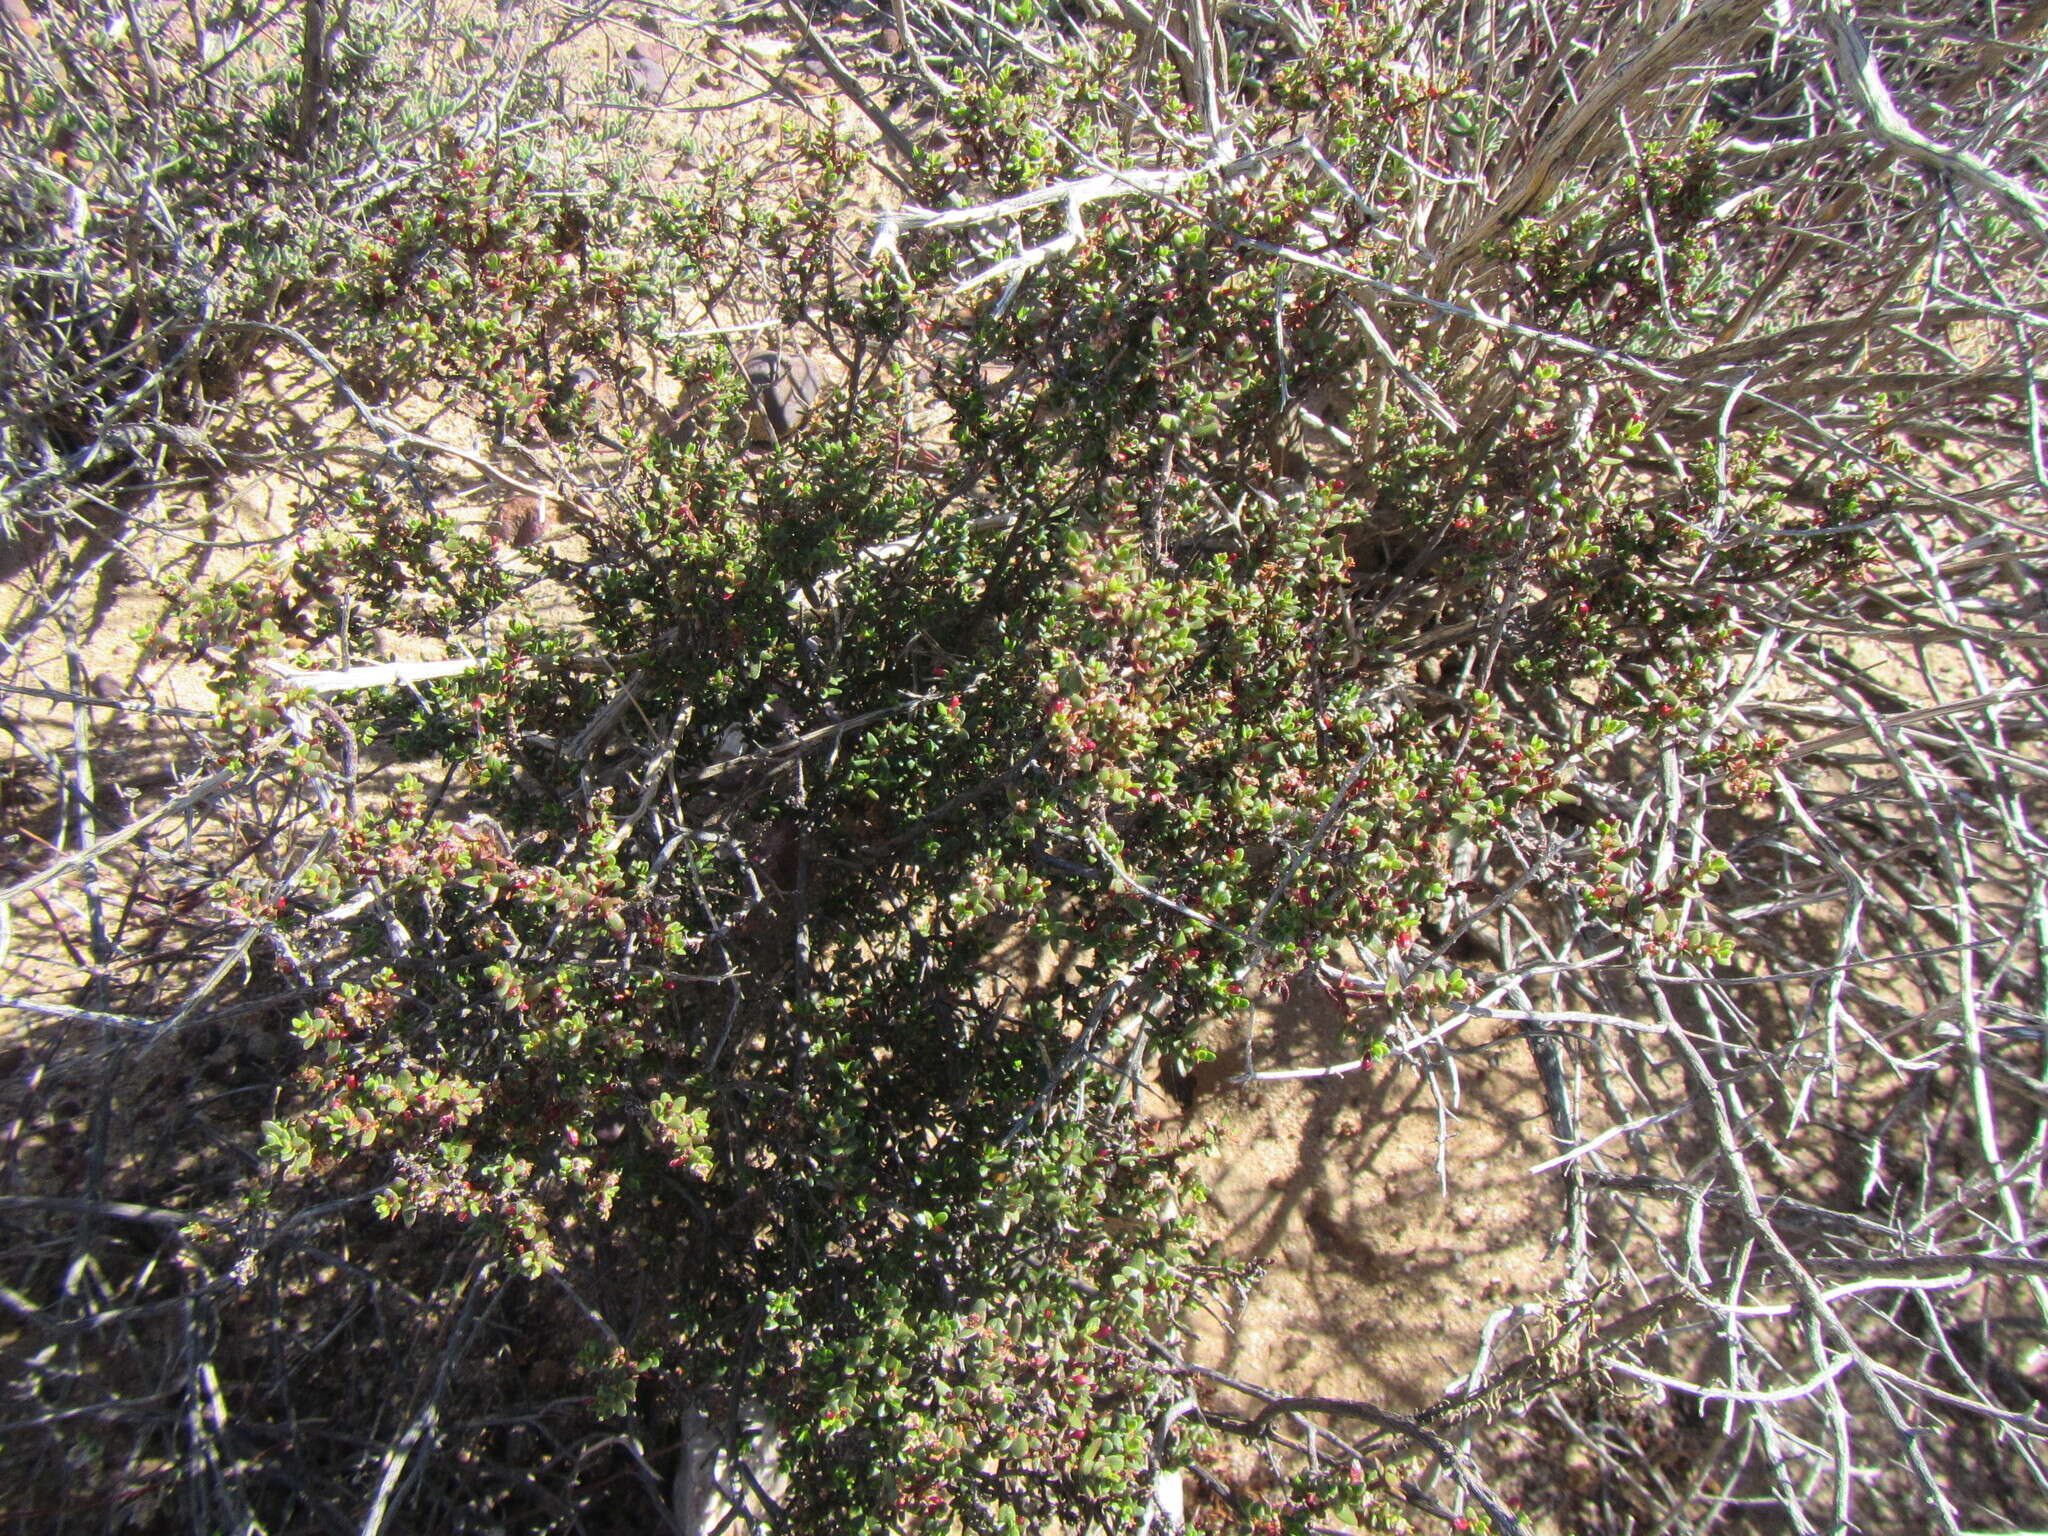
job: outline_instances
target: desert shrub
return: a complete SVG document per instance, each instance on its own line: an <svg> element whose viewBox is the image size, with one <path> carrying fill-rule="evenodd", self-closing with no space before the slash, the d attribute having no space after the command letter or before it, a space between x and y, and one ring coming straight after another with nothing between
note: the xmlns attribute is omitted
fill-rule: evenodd
<svg viewBox="0 0 2048 1536"><path fill-rule="evenodd" d="M9 481L6 534L19 538L24 516L44 533L136 510L156 484L220 459L209 434L230 422L244 370L264 346L262 326L299 324L347 257L348 219L360 203L399 200L439 169L418 159L413 136L430 137L449 105L430 89L383 17L310 37L234 12L205 17L114 7L72 8L7 56L4 130L9 150L0 250L6 251L6 339L0 357ZM310 94L304 87L302 44L318 43L322 77ZM400 134L409 163L394 168L382 156Z"/></svg>
<svg viewBox="0 0 2048 1536"><path fill-rule="evenodd" d="M997 310L963 318L933 280L971 255L960 239L905 239L902 272L852 279L821 266L831 205L797 201L755 234L809 291L825 346L860 347L861 366L822 430L752 455L719 430L653 441L549 573L579 600L568 630L528 630L483 677L441 692L424 719L506 830L431 818L417 788L341 833L329 893L374 893L342 991L298 1027L310 1050L301 1111L272 1132L287 1167L333 1180L368 1174L387 1215L483 1226L532 1272L576 1268L577 1249L625 1233L667 1297L622 1344L649 1381L788 1405L785 1510L796 1521L1132 1519L1147 1493L1160 1386L1140 1357L1189 1296L1185 1227L1160 1212L1172 1178L1131 1144L1124 1082L1150 1054L1199 1055L1199 1023L1291 984L1341 986L1362 967L1398 1019L1468 994L1462 969L1408 965L1466 850L1536 828L1566 794L1558 764L1621 735L1672 741L1712 703L1734 590L1766 565L1825 578L1859 560L1854 496L1785 485L1762 458L1739 495L1743 535L1709 544L1683 520L1706 496L1688 466L1660 481L1633 463L1640 423L1599 419L1577 434L1534 398L1477 445L1392 408L1375 425L1396 450L1308 487L1283 474L1279 391L1245 367L1278 302L1290 311L1281 377L1330 388L1343 290L1268 253L1315 196L1314 173L1277 159L1238 178L1190 176L1179 208L1118 208L1093 240ZM1548 720L1510 713L1486 690L1437 708L1395 698L1402 625L1344 621L1416 596L1424 560L1433 621L1451 627L1489 615L1504 560L1545 596L1519 619L1500 687L1588 688ZM1725 938L1687 929L1684 904L1724 867L1713 857L1642 871L1621 828L1549 877L1659 962L1722 952ZM916 338L958 327L935 367L953 423L946 471L907 464L897 423ZM1002 129L978 118L976 168L1023 165L1031 113L1086 126L1085 93L1051 85ZM446 580L440 538L381 543L372 601L406 602ZM998 942L1076 955L1071 979L1017 999L991 996ZM620 688L658 732L560 750ZM963 1308L1014 1352L963 1372ZM1048 1428L1043 1373L1064 1356L1069 1409ZM754 256L708 240L685 259L707 270ZM678 355L675 373L721 380L720 353ZM1790 549L1776 538L1792 493L1812 503ZM826 138L804 146L827 177L847 148ZM1330 45L1360 74L1355 37Z"/></svg>
<svg viewBox="0 0 2048 1536"><path fill-rule="evenodd" d="M1197 1518L1257 1530L1394 1527L1438 1498L1385 1473L1420 1448L1473 1520L1516 1523L1443 1435L1532 1398L1635 1480L1593 1516L1724 1521L1763 1501L1798 1526L1873 1494L1957 1528L1963 1505L2026 1518L2030 1389L1985 1332L2031 1275L2021 1102L2038 877L1999 709L2030 693L2035 646L1990 659L1986 635L2030 632L2009 590L1947 587L1949 572L2021 580L2031 534L1985 487L2026 457L2013 377L1935 363L1955 314L1903 305L1885 263L1929 229L1912 181L1837 192L1853 143L1760 149L1732 101L1710 122L1690 72L1750 79L1759 8L1721 5L1667 27L1612 6L1594 17L1622 98L1582 97L1523 15L1509 36L1396 12L1239 15L1284 47L1186 14L1130 35L1009 8L966 46L954 19L915 17L910 37L943 148L891 160L843 114L788 135L785 185L716 176L648 191L594 145L491 133L453 107L394 182L307 225L327 282L293 328L243 331L327 355L382 446L370 471L331 472L289 548L190 595L167 642L216 666L212 769L249 797L242 856L205 864L214 944L263 957L251 991L289 999L292 1069L234 1132L262 1164L208 1183L179 1305L223 1331L232 1415L189 1363L177 1456L190 1521L429 1518L454 1528L706 1519L698 1454L721 1449L729 1505L790 1530L1150 1529L1160 1484L1235 1432L1271 1455L1264 1485L1224 1489ZM1195 1063L1255 1001L1318 986L1347 1006L1365 1059L1454 1074L1457 1031L1485 1020L1520 1026L1548 1090L1567 1276L1524 1356L1414 1419L1217 1380L1182 1357L1183 1318L1234 1278L1198 1244L1190 1151L1136 1114L1145 1075ZM423 439L374 411L433 384L506 433L564 438L571 538L512 557L455 515ZM300 134L304 79L275 59L261 176L347 175L415 120L365 19L318 135ZM679 311L683 285L831 362L836 381L803 433L750 447L735 351ZM1972 205L1942 229L1970 253L1966 317L2023 313L2025 218ZM314 676L361 629L432 640L476 659L459 677L370 692ZM598 478L563 382L580 366L667 390ZM223 1423L291 1424L300 1378L358 1345L373 1364L329 1432L237 1443ZM1932 641L1966 648L1970 694L1905 697L1844 649ZM1823 281L1816 233L1771 222L1821 197L1870 223L1868 264ZM1999 1481L1980 1487L1922 1443L1957 1414L1982 1429ZM1727 1409L1720 1422L1611 1411L1616 1381ZM1627 1462L1628 1437L1703 1447L1690 1486ZM848 237L847 205L886 168L917 200ZM1983 923L2007 946L1993 978L1941 971ZM1930 446L1944 420L1999 437L1974 464ZM311 1299L319 1275L356 1297L404 1287L417 1312ZM1764 923L1806 907L1853 914L1816 939ZM1902 1449L1874 1479L1843 1446L1889 1432ZM1893 995L1858 989L1859 965L1921 962ZM290 1318L299 1340L265 1361L258 1317ZM50 1291L51 1266L24 1255L24 1297Z"/></svg>

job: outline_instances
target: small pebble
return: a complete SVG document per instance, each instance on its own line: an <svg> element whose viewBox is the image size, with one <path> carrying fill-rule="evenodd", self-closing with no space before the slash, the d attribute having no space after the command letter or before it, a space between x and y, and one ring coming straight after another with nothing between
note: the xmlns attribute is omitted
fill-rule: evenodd
<svg viewBox="0 0 2048 1536"><path fill-rule="evenodd" d="M883 28L878 39L878 46L883 53L893 56L901 52L901 36L894 26Z"/></svg>

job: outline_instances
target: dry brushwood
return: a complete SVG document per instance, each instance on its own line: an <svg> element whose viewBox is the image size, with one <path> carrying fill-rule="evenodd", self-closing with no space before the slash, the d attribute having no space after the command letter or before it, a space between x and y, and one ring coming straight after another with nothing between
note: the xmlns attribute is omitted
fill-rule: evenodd
<svg viewBox="0 0 2048 1536"><path fill-rule="evenodd" d="M901 0L886 15L887 89L859 72L858 43L790 1L769 8L858 110L901 207L854 208L848 143L820 128L796 160L848 202L733 239L730 189L632 197L617 244L696 242L688 281L646 282L632 338L708 400L735 334L791 337L740 364L759 453L679 432L618 473L540 474L425 434L367 384L379 348L434 321L451 349L515 313L500 269L531 249L608 295L614 248L539 217L589 180L566 154L504 207L477 193L569 114L525 77L552 40L536 29L483 80L371 69L365 8L310 5L196 37L156 6L0 11L0 536L23 554L0 644L8 704L0 910L10 1040L0 1132L0 1304L22 1489L92 1494L168 1529L765 1528L910 1528L916 1499L951 1488L927 1529L1011 1519L1151 1531L1202 1433L1248 1436L1272 1476L1201 1496L1260 1529L1267 1492L1403 1466L1414 1505L1514 1528L1509 1486L1580 1532L2022 1530L2047 1522L2048 851L2041 840L2048 732L2048 282L2041 259L2048 72L2039 8L1592 0L1566 16L1522 0L1339 9L1279 0L1041 7ZM1346 1059L1275 1070L1252 1033L1241 1076L1269 1086L1375 1069L1419 1074L1449 1125L1466 1045L1511 1028L1543 1088L1559 1292L1497 1316L1459 1388L1417 1415L1217 1377L1158 1335L1203 1284L1131 1124L1147 1060L1260 989L1320 984L1360 1021ZM81 651L123 560L181 594L173 639L216 666L217 704L172 709ZM216 476L253 467L298 479L317 537L182 596L242 535L172 513ZM486 531L528 549L570 505L590 558L545 563L584 607L569 639L514 610L525 577L447 515L444 470L509 490ZM281 447L240 416L254 366L304 362L356 437ZM1038 924L1086 959L1042 989L948 958L996 920ZM506 413L599 384L540 348L430 359L468 389L520 372ZM1266 691L1283 699L1182 823L1175 794ZM444 642L448 660L359 663L370 619ZM748 1460L768 1391L803 1397L773 1472ZM1087 1326L1050 1349L1003 1332L1019 1295ZM671 72L646 40L607 85L652 102ZM919 767L994 741L1004 750L919 800ZM921 368L961 451L920 441ZM1335 890L1355 899L1309 949L1299 917ZM450 1172L481 1125L496 1183ZM433 60L426 13L377 13ZM830 369L834 432L811 420Z"/></svg>
<svg viewBox="0 0 2048 1536"><path fill-rule="evenodd" d="M1768 1502L1798 1529L1963 1528L2048 1510L2034 1391L2048 1319L2040 1245L2043 867L2037 826L2044 718L2039 574L2048 549L2039 232L2046 54L2029 17L2001 35L1949 31L1952 15L1774 11L1738 2L1665 12L1613 3L1575 14L1568 39L1539 7L1479 3L1431 13L1395 6L1403 75L1422 90L1475 89L1346 174L1306 140L1329 199L1368 208L1378 229L1368 262L1322 254L1331 222L1260 246L1315 279L1343 283L1365 384L1346 420L1302 410L1324 472L1373 451L1373 403L1399 391L1464 435L1498 433L1516 395L1546 373L1567 435L1618 409L1645 422L1644 464L1706 463L1700 570L1722 539L1742 442L1766 431L1798 445L1808 464L1858 467L1884 494L1869 579L1830 594L1764 578L1730 612L1743 637L1708 730L1780 741L1768 815L1736 811L1721 773L1687 765L1671 743L1619 740L1584 755L1601 766L1584 808L1644 851L1653 883L1706 856L1725 858L1731 874L1674 902L1674 921L1705 923L1743 958L1720 965L1626 957L1583 905L1546 906L1550 872L1587 854L1584 838L1530 830L1476 848L1442 912L1426 954L1356 979L1368 993L1401 989L1462 952L1476 993L1390 1038L1393 1054L1456 1103L1459 1035L1489 1019L1516 1021L1547 1070L1570 1295L1611 1294L1657 1326L1607 1337L1588 1360L1697 1423L1695 1476L1662 1483L1611 1436L1599 1452L1616 1478L1586 1518L1713 1530ZM876 255L920 224L984 229L980 266L958 269L963 290L1006 279L999 304L1094 237L1074 214L1081 197L1184 199L1196 160L1241 177L1247 146L1219 134L1203 104L1225 91L1217 50L1245 46L1191 3L1134 20L1147 58L1175 58L1197 120L1180 119L1179 156L1139 167L1080 164L1078 179L983 204L884 216ZM1615 178L1648 182L1648 150L1712 130L1719 176L1711 244L1685 251L1675 209L1650 209L1632 238L1644 277L1626 290L1598 278L1627 248L1530 244L1527 230L1568 225ZM1428 586L1380 599L1373 621L1409 627L1408 653L1453 692L1507 688L1510 710L1568 719L1576 701L1522 692L1504 665L1545 601L1504 569L1488 614L1442 625ZM917 6L903 41L912 51L958 54L960 22L951 7ZM1688 264L1726 295L1704 323L1687 310ZM1577 283L1588 297L1544 315L1543 280ZM1032 235L1019 215L1065 204L1065 231ZM1176 104L1138 86L1133 114L1163 124ZM1599 1441L1566 1387L1554 1410ZM1377 188L1398 177L1400 204L1373 207ZM1493 1443L1509 1459L1522 1433L1507 1427Z"/></svg>

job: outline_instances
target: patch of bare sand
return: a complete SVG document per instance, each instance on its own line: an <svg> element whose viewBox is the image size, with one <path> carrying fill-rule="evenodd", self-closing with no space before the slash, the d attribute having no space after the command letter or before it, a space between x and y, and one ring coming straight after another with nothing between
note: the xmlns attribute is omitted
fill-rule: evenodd
<svg viewBox="0 0 2048 1536"><path fill-rule="evenodd" d="M1489 1315L1545 1293L1561 1269L1559 1201L1551 1177L1525 1171L1554 1152L1541 1091L1527 1048L1512 1025L1487 1034L1476 1024L1460 1059L1455 1097L1445 1076L1443 1110L1422 1076L1383 1064L1344 1076L1260 1084L1231 1084L1243 1065L1243 1031L1223 1043L1200 1076L1188 1128L1217 1138L1198 1171L1210 1191L1206 1223L1224 1253L1260 1267L1232 1317L1196 1318L1198 1362L1276 1391L1359 1398L1396 1410L1424 1407L1471 1367ZM1358 1058L1359 1042L1334 1005L1317 996L1261 1011L1253 1020L1260 1069L1313 1067Z"/></svg>

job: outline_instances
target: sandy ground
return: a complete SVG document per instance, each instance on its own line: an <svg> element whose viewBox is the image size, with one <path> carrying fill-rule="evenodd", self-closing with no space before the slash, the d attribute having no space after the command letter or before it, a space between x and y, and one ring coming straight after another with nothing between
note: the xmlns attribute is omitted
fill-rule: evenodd
<svg viewBox="0 0 2048 1536"><path fill-rule="evenodd" d="M1529 1054L1511 1026L1475 1026L1474 1049L1461 1058L1458 1096L1440 1109L1428 1082L1414 1071L1378 1067L1341 1076L1279 1083L1232 1084L1243 1065L1243 1032L1225 1040L1201 1077L1187 1128L1217 1140L1199 1171L1211 1194L1204 1222L1226 1253L1257 1268L1233 1316L1199 1315L1197 1359L1227 1374L1297 1394L1348 1396L1407 1410L1427 1405L1470 1368L1488 1317L1542 1292L1557 1269L1558 1200L1552 1182L1524 1171L1552 1153L1548 1122ZM1317 997L1262 1012L1255 1021L1260 1069L1311 1067L1356 1059L1360 1051L1333 1006Z"/></svg>

